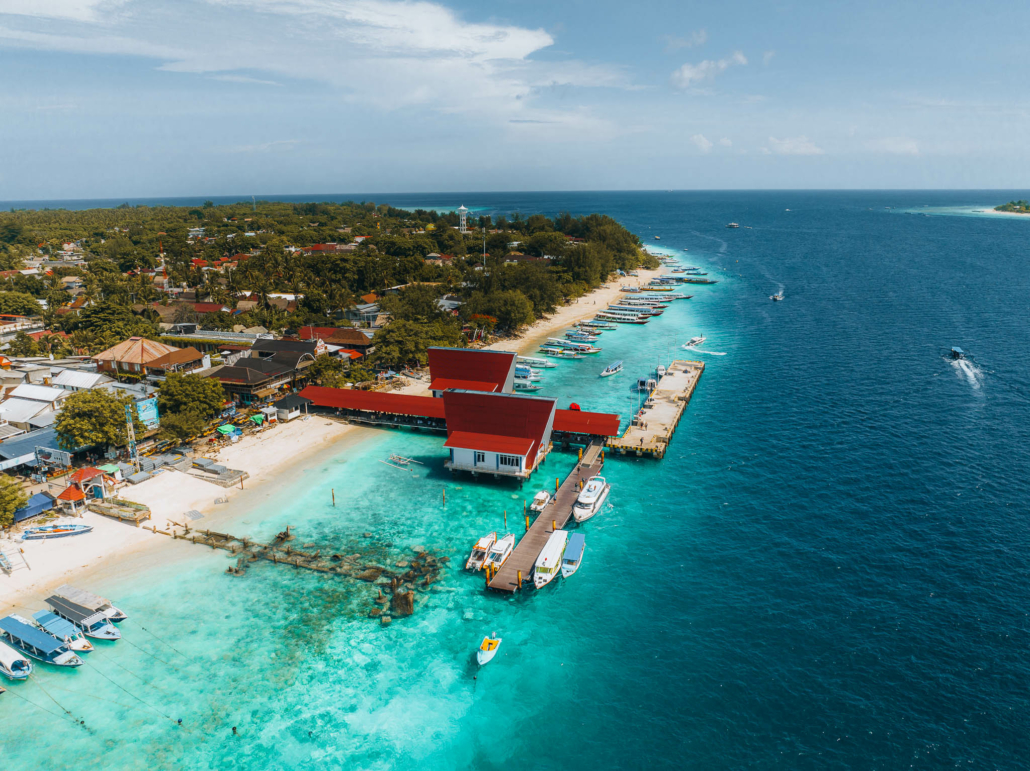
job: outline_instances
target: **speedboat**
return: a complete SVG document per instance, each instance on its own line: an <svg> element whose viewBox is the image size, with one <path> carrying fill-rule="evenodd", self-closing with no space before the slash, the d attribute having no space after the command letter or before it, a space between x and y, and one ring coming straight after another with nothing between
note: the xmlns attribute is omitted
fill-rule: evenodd
<svg viewBox="0 0 1030 771"><path fill-rule="evenodd" d="M618 373L623 370L623 363L621 359L608 365L600 375L600 377L607 377Z"/></svg>
<svg viewBox="0 0 1030 771"><path fill-rule="evenodd" d="M63 597L53 595L44 600L56 615L70 622L89 638L115 641L121 638L121 633L117 630L104 613L96 611L73 602Z"/></svg>
<svg viewBox="0 0 1030 771"><path fill-rule="evenodd" d="M482 666L490 662L496 654L502 639L497 637L493 632L492 635L484 638L477 651L477 660L479 665Z"/></svg>
<svg viewBox="0 0 1030 771"><path fill-rule="evenodd" d="M589 480L581 492L573 508L573 514L577 522L585 521L598 513L606 500L610 491L610 486L603 477L597 476Z"/></svg>
<svg viewBox="0 0 1030 771"><path fill-rule="evenodd" d="M115 606L107 599L85 590L66 584L60 586L55 590L55 594L94 611L101 612L111 621L117 623L127 619L127 615Z"/></svg>
<svg viewBox="0 0 1030 771"><path fill-rule="evenodd" d="M0 673L12 680L23 680L28 678L32 671L32 665L31 661L15 649L0 641Z"/></svg>
<svg viewBox="0 0 1030 771"><path fill-rule="evenodd" d="M488 551L484 566L494 570L499 569L511 554L515 545L515 536L512 534L508 534L493 543Z"/></svg>
<svg viewBox="0 0 1030 771"><path fill-rule="evenodd" d="M581 565L585 548L585 536L581 533L575 532L570 534L562 560L561 569L562 576L566 578L575 573Z"/></svg>
<svg viewBox="0 0 1030 771"><path fill-rule="evenodd" d="M0 620L0 640L13 648L17 651L35 659L58 666L77 667L82 665L83 660L69 649L67 645L50 634L9 616Z"/></svg>
<svg viewBox="0 0 1030 771"><path fill-rule="evenodd" d="M560 572L562 557L565 551L568 538L568 532L564 530L557 530L552 532L543 548L535 561L533 574L534 586L539 589L551 582Z"/></svg>
<svg viewBox="0 0 1030 771"><path fill-rule="evenodd" d="M952 347L950 353L950 357L955 360L966 358L964 352L961 348L956 347Z"/></svg>
<svg viewBox="0 0 1030 771"><path fill-rule="evenodd" d="M682 347L685 349L693 348L705 342L706 338L705 336L695 336L686 342Z"/></svg>
<svg viewBox="0 0 1030 771"><path fill-rule="evenodd" d="M77 524L55 524L31 528L25 531L22 536L22 540L32 540L63 537L70 536L79 535L91 532L93 528L91 525Z"/></svg>
<svg viewBox="0 0 1030 771"><path fill-rule="evenodd" d="M65 642L72 651L79 652L88 652L94 650L94 646L85 637L79 629L69 622L49 611L41 610L32 615L32 624Z"/></svg>
<svg viewBox="0 0 1030 771"><path fill-rule="evenodd" d="M553 496L546 490L542 490L535 495L532 502L529 507L531 511L542 512L552 500Z"/></svg>
<svg viewBox="0 0 1030 771"><path fill-rule="evenodd" d="M664 365L659 364L656 369L656 374L658 378L663 377L666 373L666 369Z"/></svg>
<svg viewBox="0 0 1030 771"><path fill-rule="evenodd" d="M732 222L726 225L727 228L735 229L740 227L738 223Z"/></svg>
<svg viewBox="0 0 1030 771"><path fill-rule="evenodd" d="M475 544L469 558L466 563L466 569L474 571L481 570L486 560L489 551L497 539L497 534L494 532L480 538Z"/></svg>
<svg viewBox="0 0 1030 771"><path fill-rule="evenodd" d="M784 294L781 292L778 293L770 296L771 301L782 301L784 298Z"/></svg>
<svg viewBox="0 0 1030 771"><path fill-rule="evenodd" d="M641 392L649 393L653 391L657 388L657 382L655 378L649 376L638 378L637 386L637 390Z"/></svg>

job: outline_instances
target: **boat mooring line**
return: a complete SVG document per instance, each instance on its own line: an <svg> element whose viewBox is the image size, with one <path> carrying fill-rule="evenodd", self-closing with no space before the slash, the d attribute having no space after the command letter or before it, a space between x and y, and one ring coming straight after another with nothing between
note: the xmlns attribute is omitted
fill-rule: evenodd
<svg viewBox="0 0 1030 771"><path fill-rule="evenodd" d="M69 715L62 715L47 709L29 699L25 696L12 689L9 689L5 692L14 695L41 710L53 716L70 721L77 726L82 725L79 721Z"/></svg>
<svg viewBox="0 0 1030 771"><path fill-rule="evenodd" d="M141 625L136 623L137 627L156 639L162 644L165 645L185 659L189 660L189 657L176 649L176 648ZM127 619L127 621L131 621L133 619Z"/></svg>
<svg viewBox="0 0 1030 771"><path fill-rule="evenodd" d="M93 665L92 669L118 688L138 701L167 719L172 721L172 718L146 702L119 684Z"/></svg>
<svg viewBox="0 0 1030 771"><path fill-rule="evenodd" d="M74 718L70 710L68 710L61 705L43 686L38 677L34 674L29 674L29 678L39 687L42 692L46 695L62 710L72 719Z"/></svg>
<svg viewBox="0 0 1030 771"><path fill-rule="evenodd" d="M181 673L179 669L169 662L144 649L124 637L124 636L120 639L145 654L150 656L157 660Z"/></svg>

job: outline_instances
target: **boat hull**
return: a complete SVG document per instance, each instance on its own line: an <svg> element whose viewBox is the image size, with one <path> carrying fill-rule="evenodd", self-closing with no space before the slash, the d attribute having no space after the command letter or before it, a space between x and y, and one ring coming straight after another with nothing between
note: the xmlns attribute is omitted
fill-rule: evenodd
<svg viewBox="0 0 1030 771"><path fill-rule="evenodd" d="M35 540L42 540L65 537L80 535L88 533L92 531L93 527L86 525L78 526L65 530L50 531L30 530L22 534L22 541Z"/></svg>
<svg viewBox="0 0 1030 771"><path fill-rule="evenodd" d="M595 502L589 507L583 506L577 502L573 508L573 516L577 522L583 522L588 520L597 514L603 506L610 492L611 484L606 484L604 489Z"/></svg>

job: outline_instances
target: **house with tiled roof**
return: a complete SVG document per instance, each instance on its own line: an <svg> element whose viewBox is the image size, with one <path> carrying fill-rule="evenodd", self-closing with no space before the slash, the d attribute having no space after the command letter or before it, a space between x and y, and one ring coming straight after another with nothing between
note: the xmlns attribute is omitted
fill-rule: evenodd
<svg viewBox="0 0 1030 771"><path fill-rule="evenodd" d="M171 352L179 350L178 348L144 338L134 336L92 357L99 371L115 375L124 374L143 375L147 365Z"/></svg>

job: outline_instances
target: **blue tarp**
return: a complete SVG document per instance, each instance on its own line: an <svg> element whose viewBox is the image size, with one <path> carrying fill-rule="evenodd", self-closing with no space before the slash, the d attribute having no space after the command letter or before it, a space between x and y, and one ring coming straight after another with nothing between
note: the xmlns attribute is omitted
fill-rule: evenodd
<svg viewBox="0 0 1030 771"><path fill-rule="evenodd" d="M0 630L9 633L15 638L41 651L46 655L53 654L65 645L49 634L14 619L9 616L0 620Z"/></svg>
<svg viewBox="0 0 1030 771"><path fill-rule="evenodd" d="M55 504L54 499L45 493L41 492L32 496L24 507L16 510L14 513L14 522L19 522L28 519L53 508Z"/></svg>

